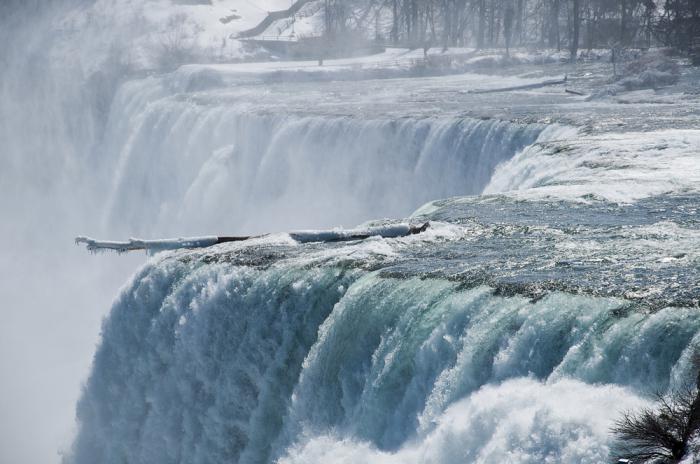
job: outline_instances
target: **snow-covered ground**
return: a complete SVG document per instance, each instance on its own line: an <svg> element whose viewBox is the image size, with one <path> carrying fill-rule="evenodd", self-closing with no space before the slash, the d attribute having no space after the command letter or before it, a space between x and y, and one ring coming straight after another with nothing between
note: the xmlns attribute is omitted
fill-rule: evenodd
<svg viewBox="0 0 700 464"><path fill-rule="evenodd" d="M234 39L240 32L258 25L270 11L284 10L290 7L290 0L215 0L203 2L184 2L173 0L147 0L139 3L129 0L99 0L88 6L79 3L67 14L61 15L50 22L50 27L54 29L53 40L65 40L68 48L75 43L76 38L82 42L80 49L70 48L69 53L78 53L85 68L95 70L110 53L118 53L121 60L136 68L156 68L162 65L180 64L188 59L228 61L245 59L249 55L241 41Z"/></svg>
<svg viewBox="0 0 700 464"><path fill-rule="evenodd" d="M213 69L226 74L254 74L287 71L323 71L342 77L343 72L366 68L391 70L393 68L405 68L416 65L416 62L421 62L424 57L423 50L412 50L397 48L388 48L385 52L366 56L338 59L324 60L323 66L319 66L318 60L306 61L278 61L212 65L196 66L198 65L185 66L184 69L200 68ZM453 48L444 53L439 49L434 48L429 51L429 57L459 57L473 54L476 50L467 48Z"/></svg>

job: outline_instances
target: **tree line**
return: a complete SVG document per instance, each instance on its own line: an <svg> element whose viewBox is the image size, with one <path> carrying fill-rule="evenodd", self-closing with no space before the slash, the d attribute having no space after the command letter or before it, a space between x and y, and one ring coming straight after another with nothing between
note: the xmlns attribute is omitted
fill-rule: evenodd
<svg viewBox="0 0 700 464"><path fill-rule="evenodd" d="M349 0L324 0L326 33L332 35L355 31L373 32L377 38L387 43L415 48L426 46L473 46L478 48L545 47L571 51L573 57L580 49L668 46L687 53L700 45L700 0Z"/></svg>

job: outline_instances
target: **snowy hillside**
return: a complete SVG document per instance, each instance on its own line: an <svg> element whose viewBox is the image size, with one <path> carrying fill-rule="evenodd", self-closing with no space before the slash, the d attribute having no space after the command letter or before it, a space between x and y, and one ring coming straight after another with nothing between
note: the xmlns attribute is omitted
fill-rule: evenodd
<svg viewBox="0 0 700 464"><path fill-rule="evenodd" d="M75 7L70 14L57 18L53 23L57 40L72 43L76 36L88 38L78 52L87 69L95 68L110 54L116 53L131 66L138 69L146 69L175 65L191 61L236 61L250 56L243 43L234 38L242 31L255 27L272 11L286 10L290 5L290 0L217 0L205 1L151 0L136 2L130 0L98 0L88 8L83 5ZM314 35L316 23L306 16L300 15L298 27L299 34ZM274 24L269 33L279 35L281 30L287 30L288 25Z"/></svg>

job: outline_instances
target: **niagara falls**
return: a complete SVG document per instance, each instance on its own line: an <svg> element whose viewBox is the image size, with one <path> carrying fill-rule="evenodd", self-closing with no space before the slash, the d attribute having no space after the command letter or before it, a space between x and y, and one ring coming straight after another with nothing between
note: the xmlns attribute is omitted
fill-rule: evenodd
<svg viewBox="0 0 700 464"><path fill-rule="evenodd" d="M682 0L2 0L0 10L0 464L700 464L700 1Z"/></svg>

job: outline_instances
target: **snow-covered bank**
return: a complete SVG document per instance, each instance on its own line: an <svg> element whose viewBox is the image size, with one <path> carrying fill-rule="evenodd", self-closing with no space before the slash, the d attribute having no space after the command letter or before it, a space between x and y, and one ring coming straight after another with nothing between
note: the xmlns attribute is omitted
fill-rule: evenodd
<svg viewBox="0 0 700 464"><path fill-rule="evenodd" d="M265 18L269 11L286 9L289 5L288 0L225 0L203 1L151 0L135 3L129 0L94 0L90 2L73 2L69 1L62 2L66 7L66 12L53 18L48 25L57 35L57 42L68 51L79 54L82 65L90 71L99 70L106 55L116 51L132 68L145 69L171 68L190 61L234 61L250 58L255 51L246 49L241 41L233 39L239 32L255 26ZM86 38L79 49L73 49L74 41Z"/></svg>

